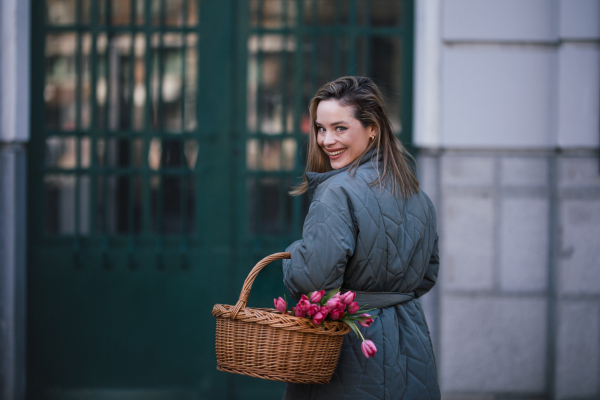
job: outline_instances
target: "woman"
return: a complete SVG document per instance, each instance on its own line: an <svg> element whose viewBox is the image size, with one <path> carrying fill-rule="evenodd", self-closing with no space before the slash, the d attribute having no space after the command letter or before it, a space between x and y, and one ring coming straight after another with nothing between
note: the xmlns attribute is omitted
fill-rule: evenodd
<svg viewBox="0 0 600 400"><path fill-rule="evenodd" d="M393 133L380 92L370 79L362 77L343 77L324 85L310 103L311 129L307 167L302 184L290 194L297 195L307 192L311 203L303 228L303 238L291 244L286 250L291 253L291 259L283 262L284 284L295 299L314 290L330 290L340 287L344 290L357 291L356 301L377 309L370 314L378 316L370 327L362 329L363 335L374 342L378 351L374 356L366 359L361 350L361 340L353 332L345 336L338 365L330 383L326 385L287 384L284 399L440 399L435 360L427 324L418 298L429 291L435 284L439 268L435 210L429 198L421 191L409 161L410 157Z"/></svg>

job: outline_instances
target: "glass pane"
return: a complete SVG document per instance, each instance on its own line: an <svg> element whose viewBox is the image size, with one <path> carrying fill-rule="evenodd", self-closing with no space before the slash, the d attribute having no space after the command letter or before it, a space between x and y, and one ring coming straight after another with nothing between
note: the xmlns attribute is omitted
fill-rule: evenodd
<svg viewBox="0 0 600 400"><path fill-rule="evenodd" d="M131 21L131 0L111 0L111 9L112 13L111 18L111 25L129 25Z"/></svg>
<svg viewBox="0 0 600 400"><path fill-rule="evenodd" d="M146 36L143 34L138 34L135 36L134 47L134 53L135 61L133 75L133 125L133 130L139 131L145 129L145 114L146 98L147 96L145 83L146 73L145 57L146 45Z"/></svg>
<svg viewBox="0 0 600 400"><path fill-rule="evenodd" d="M44 97L45 101L46 127L50 129L65 130L71 130L75 129L75 118L76 106L75 99L76 77L75 50L76 52L76 34L72 33L63 33L61 34L48 34L46 38L46 47L45 51L46 63Z"/></svg>
<svg viewBox="0 0 600 400"><path fill-rule="evenodd" d="M49 168L56 168L71 169L76 167L76 159L77 155L76 148L77 141L76 137L50 137L46 139L46 143L45 166Z"/></svg>
<svg viewBox="0 0 600 400"><path fill-rule="evenodd" d="M145 0L135 0L136 6L136 12L135 21L137 25L141 25L145 24L145 14L144 10L145 4Z"/></svg>
<svg viewBox="0 0 600 400"><path fill-rule="evenodd" d="M340 20L341 15L340 14L341 9L336 9L336 0L317 0L317 20L319 25L332 25Z"/></svg>
<svg viewBox="0 0 600 400"><path fill-rule="evenodd" d="M139 139L132 140L128 139L123 139L111 138L107 140L103 139L97 139L96 150L97 154L96 162L98 166L107 166L113 168L128 168L126 167L141 168L143 165L143 140Z"/></svg>
<svg viewBox="0 0 600 400"><path fill-rule="evenodd" d="M91 120L91 88L92 84L91 79L91 68L92 68L90 60L91 46L91 35L86 33L82 35L81 42L81 50L82 54L81 56L82 78L81 83L82 85L80 93L81 98L80 109L80 128L85 130L90 128Z"/></svg>
<svg viewBox="0 0 600 400"><path fill-rule="evenodd" d="M163 200L163 232L169 234L178 234L183 232L183 222L181 216L182 209L181 208L182 204L181 200L182 192L182 178L171 176L163 176L163 186L162 190Z"/></svg>
<svg viewBox="0 0 600 400"><path fill-rule="evenodd" d="M96 43L97 61L96 70L97 81L95 82L96 88L96 126L100 129L104 129L106 126L106 107L108 86L107 81L107 52L108 42L106 34L99 34Z"/></svg>
<svg viewBox="0 0 600 400"><path fill-rule="evenodd" d="M384 63L379 63L375 62L371 63L370 77L376 82L382 93L385 99L389 119L396 133L401 132L400 109L401 105L400 100L402 92L401 81L402 73L401 42L399 37L395 37L373 36L370 41L370 59L375 60L384 59L388 61Z"/></svg>
<svg viewBox="0 0 600 400"><path fill-rule="evenodd" d="M371 25L375 27L382 26L396 26L400 23L402 15L402 2L398 0L371 0Z"/></svg>
<svg viewBox="0 0 600 400"><path fill-rule="evenodd" d="M69 175L49 174L44 177L46 211L45 216L45 225L47 233L64 234L73 234L75 231L75 175Z"/></svg>
<svg viewBox="0 0 600 400"><path fill-rule="evenodd" d="M275 235L288 233L291 225L291 212L287 211L291 208L291 199L287 194L284 182L279 179L273 178L263 178L257 181L259 184L258 193L253 190L249 191L249 203L257 206L250 213L255 215L249 220L251 232L258 234ZM255 194L259 195L256 199Z"/></svg>
<svg viewBox="0 0 600 400"><path fill-rule="evenodd" d="M130 79L131 77L130 70L133 66L130 57L131 47L133 44L131 35L127 34L114 35L109 44L108 51L108 61L109 77L107 90L108 100L108 129L117 131L130 129L131 123L131 115L129 105L132 98Z"/></svg>
<svg viewBox="0 0 600 400"><path fill-rule="evenodd" d="M196 166L198 155L199 146L197 140L190 139L185 141L184 149L185 157L185 163L189 169L194 170Z"/></svg>
<svg viewBox="0 0 600 400"><path fill-rule="evenodd" d="M291 84L293 73L293 56L296 47L296 43L293 37L281 35L253 35L249 37L248 46L249 55L248 62L247 93L247 129L252 132L258 131L269 134L276 134L284 132L284 101L285 101L288 115L285 119L291 119L292 108L290 99L293 93ZM284 84L287 88L287 94L284 99L281 91Z"/></svg>
<svg viewBox="0 0 600 400"><path fill-rule="evenodd" d="M285 26L291 27L295 25L296 13L296 5L294 0L250 0L250 22L252 27L258 27L274 29L281 28Z"/></svg>
<svg viewBox="0 0 600 400"><path fill-rule="evenodd" d="M136 233L141 230L141 186L142 178L138 175L104 175L97 178L97 210L96 214L98 231L101 233L116 234Z"/></svg>
<svg viewBox="0 0 600 400"><path fill-rule="evenodd" d="M81 23L84 24L89 24L90 22L90 18L91 4L92 0L81 0L82 6L81 4L82 10Z"/></svg>
<svg viewBox="0 0 600 400"><path fill-rule="evenodd" d="M76 23L76 0L46 0L47 20L49 25L68 25Z"/></svg>
<svg viewBox="0 0 600 400"><path fill-rule="evenodd" d="M185 119L184 123L185 131L195 131L197 127L197 118L196 114L197 104L197 89L198 81L197 76L199 61L198 57L197 44L198 42L196 34L188 34L187 37L185 67L185 81L183 86L185 91L185 98L184 111Z"/></svg>
<svg viewBox="0 0 600 400"><path fill-rule="evenodd" d="M163 120L163 130L171 132L182 132L183 94L183 61L181 48L184 46L183 35L177 34L164 34L163 38L162 59L162 68L163 72L162 81L162 103L161 117Z"/></svg>
<svg viewBox="0 0 600 400"><path fill-rule="evenodd" d="M187 18L186 14L188 10L185 6L186 0L169 0L165 2L165 25L170 26L183 26Z"/></svg>
<svg viewBox="0 0 600 400"><path fill-rule="evenodd" d="M80 140L80 166L83 168L88 168L90 167L91 159L91 141L89 137L82 137Z"/></svg>
<svg viewBox="0 0 600 400"><path fill-rule="evenodd" d="M199 15L199 9L198 4L199 0L187 0L188 6L188 18L187 23L188 21L188 26L194 26L198 25Z"/></svg>
<svg viewBox="0 0 600 400"><path fill-rule="evenodd" d="M151 181L151 222L153 231L166 234L178 234L183 232L183 228L185 224L182 218L182 206L189 204L187 198L189 194L184 192L182 184L188 185L189 181L189 177L163 176L155 176ZM182 195L184 200L187 200L182 203Z"/></svg>

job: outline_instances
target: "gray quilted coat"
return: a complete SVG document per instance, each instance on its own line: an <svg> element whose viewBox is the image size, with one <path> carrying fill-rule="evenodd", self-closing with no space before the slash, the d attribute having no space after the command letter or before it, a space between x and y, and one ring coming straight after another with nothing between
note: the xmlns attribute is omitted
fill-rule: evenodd
<svg viewBox="0 0 600 400"><path fill-rule="evenodd" d="M284 399L439 399L440 395L434 355L425 316L418 298L429 291L435 285L439 266L435 210L430 200L422 191L405 200L386 189L367 185L377 178L376 166L382 164L373 151L364 160L353 178L347 172L348 167L324 173L307 173L311 203L303 228L303 238L291 244L286 250L291 252L291 259L283 261L284 283L294 299L315 290L329 290L340 287L352 290L367 292L403 293L409 300L397 305L377 309L371 313L378 317L370 327L360 329L364 336L376 344L378 352L367 360L361 351L361 340L352 332L345 336L338 365L330 383L325 385L287 384Z"/></svg>

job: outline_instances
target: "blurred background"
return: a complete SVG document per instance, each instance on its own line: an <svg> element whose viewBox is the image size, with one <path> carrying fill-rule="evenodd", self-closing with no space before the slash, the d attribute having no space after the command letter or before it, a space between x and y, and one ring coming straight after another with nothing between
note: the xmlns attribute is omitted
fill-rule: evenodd
<svg viewBox="0 0 600 400"><path fill-rule="evenodd" d="M417 158L420 182L437 207L442 263L437 287L422 299L432 336L444 400L599 399L600 391L600 0L0 0L0 399L280 399L285 384L215 371L213 304L235 304L247 273L261 257L283 250L300 236L309 200L286 195L304 172L308 129L308 103L320 85L346 74L372 77L385 95L390 118L399 138ZM252 289L249 306L272 307L272 299L285 293L279 261L262 270Z"/></svg>

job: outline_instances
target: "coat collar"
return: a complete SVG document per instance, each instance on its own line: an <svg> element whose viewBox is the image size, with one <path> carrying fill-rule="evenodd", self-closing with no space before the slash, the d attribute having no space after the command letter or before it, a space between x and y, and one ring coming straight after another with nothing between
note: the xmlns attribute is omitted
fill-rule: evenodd
<svg viewBox="0 0 600 400"><path fill-rule="evenodd" d="M344 171L348 170L352 162L350 164L342 168L322 173L314 172L306 172L306 178L308 183L309 189L308 187L309 202L312 202L313 197L316 189L321 183L330 178ZM359 165L361 165L369 161L375 157L377 153L377 148L372 148L361 161ZM379 155L379 160L383 159L381 151Z"/></svg>

